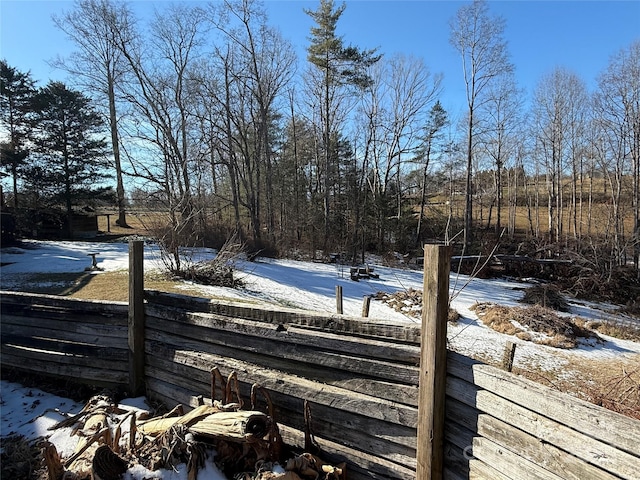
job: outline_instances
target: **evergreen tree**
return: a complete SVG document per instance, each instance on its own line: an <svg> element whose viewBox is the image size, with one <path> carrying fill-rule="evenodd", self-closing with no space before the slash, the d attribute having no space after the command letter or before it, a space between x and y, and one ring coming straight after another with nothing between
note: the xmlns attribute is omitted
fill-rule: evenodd
<svg viewBox="0 0 640 480"><path fill-rule="evenodd" d="M100 115L91 106L89 98L77 91L70 90L62 82L50 82L47 86L39 91L35 101L37 124L37 131L35 135L36 155L37 159L29 171L29 180L32 185L37 187L38 193L56 204L64 204L68 218L69 236L73 234L72 219L73 206L80 201L95 198L111 189L100 185L100 181L109 177L105 172L109 167L103 122Z"/></svg>
<svg viewBox="0 0 640 480"><path fill-rule="evenodd" d="M20 175L20 171L24 164L29 153L27 149L27 140L31 125L32 103L36 92L34 82L29 73L23 73L8 65L4 59L0 63L0 122L7 131L9 140L0 145L0 155L2 167L11 175L13 190L13 207L18 207L18 179Z"/></svg>
<svg viewBox="0 0 640 480"><path fill-rule="evenodd" d="M322 123L322 152L324 177L323 181L324 225L325 248L329 233L331 176L330 172L335 169L330 163L336 148L332 143L338 136L336 118L340 100L338 89L345 87L367 88L371 81L366 69L380 60L380 55L375 55L375 50L361 50L352 46L344 47L342 38L336 35L337 23L346 7L344 3L337 8L332 0L321 0L317 11L304 10L318 24L311 28L311 43L308 49L308 61L322 74L317 94L320 107L320 116Z"/></svg>

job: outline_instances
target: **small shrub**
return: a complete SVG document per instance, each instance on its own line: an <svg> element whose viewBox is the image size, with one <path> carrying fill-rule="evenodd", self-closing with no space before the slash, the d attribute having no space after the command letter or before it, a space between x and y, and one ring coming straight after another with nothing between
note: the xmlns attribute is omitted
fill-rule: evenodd
<svg viewBox="0 0 640 480"><path fill-rule="evenodd" d="M236 288L242 285L242 281L234 276L235 268L235 264L238 259L244 252L244 246L234 235L229 239L218 252L214 259L207 261L197 262L189 266L180 272L174 272L182 278L193 281L200 284L233 288Z"/></svg>
<svg viewBox="0 0 640 480"><path fill-rule="evenodd" d="M567 312L569 308L568 304L560 292L558 288L552 285L537 285L526 289L521 302L531 305L535 305L563 312Z"/></svg>

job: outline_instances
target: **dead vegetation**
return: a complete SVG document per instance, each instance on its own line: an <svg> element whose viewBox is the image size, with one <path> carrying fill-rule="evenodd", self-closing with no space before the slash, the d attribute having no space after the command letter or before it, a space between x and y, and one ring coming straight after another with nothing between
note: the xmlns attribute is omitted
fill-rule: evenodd
<svg viewBox="0 0 640 480"><path fill-rule="evenodd" d="M245 250L244 244L234 235L228 239L213 259L206 261L192 263L186 267L183 271L173 272L176 276L192 281L199 284L233 288L242 287L242 282L235 274L236 269L235 265L238 260Z"/></svg>
<svg viewBox="0 0 640 480"><path fill-rule="evenodd" d="M621 366L614 370L609 370L603 381L597 384L589 386L585 389L588 401L608 409L633 418L640 419L640 367ZM600 365L598 370L602 371L602 365Z"/></svg>
<svg viewBox="0 0 640 480"><path fill-rule="evenodd" d="M392 293L380 291L375 294L374 299L382 302L397 311L415 319L421 319L422 313L422 291L410 288L409 289ZM455 323L459 320L460 314L454 309L450 308L448 315L448 322Z"/></svg>
<svg viewBox="0 0 640 480"><path fill-rule="evenodd" d="M601 334L625 340L640 342L640 326L632 324L626 324L620 321L589 321L585 323L585 327L596 331Z"/></svg>
<svg viewBox="0 0 640 480"><path fill-rule="evenodd" d="M618 359L587 359L573 360L559 367L561 371L542 370L530 367L514 367L513 372L558 391L569 394L581 399L632 418L640 419L640 370L639 355L630 358ZM567 376L566 371L571 371L572 375Z"/></svg>
<svg viewBox="0 0 640 480"><path fill-rule="evenodd" d="M19 479L30 480L39 478L41 466L40 457L40 449L35 442L27 439L19 434L2 438L2 450L0 454L0 478L7 479Z"/></svg>
<svg viewBox="0 0 640 480"><path fill-rule="evenodd" d="M522 340L530 341L539 344L565 349L575 348L582 342L586 340L594 340L599 343L604 342L595 332L585 327L584 323L573 318L561 317L552 310L538 305L523 307L509 307L497 305L490 303L477 303L472 308L485 325L500 333L513 335Z"/></svg>
<svg viewBox="0 0 640 480"><path fill-rule="evenodd" d="M178 405L166 414L152 417L150 412L119 406L109 390L91 397L79 414L69 414L48 430L68 428L70 437L78 437L74 453L64 459L58 452L54 444L42 439L28 441L22 437L3 437L2 466L2 478L19 478L27 480L50 480L89 479L113 480L125 478L124 473L130 468L141 466L153 472L161 469L176 470L179 464L186 464L188 480L196 480L208 457L212 459L228 478L244 480L346 480L346 465L342 463L335 465L325 460L312 435L310 406L305 401L305 449L296 451L284 444L280 435L269 392L259 385L252 385L249 407L240 396L237 375L233 371L225 380L216 367L211 370L211 396L216 397L216 382L221 382L222 399L218 400L199 397L200 405L185 414L182 405ZM267 414L257 409L265 407Z"/></svg>
<svg viewBox="0 0 640 480"><path fill-rule="evenodd" d="M536 285L529 288L525 289L523 298L521 300L522 303L539 306L563 312L569 311L568 303L562 295L557 286L544 284L545 285Z"/></svg>

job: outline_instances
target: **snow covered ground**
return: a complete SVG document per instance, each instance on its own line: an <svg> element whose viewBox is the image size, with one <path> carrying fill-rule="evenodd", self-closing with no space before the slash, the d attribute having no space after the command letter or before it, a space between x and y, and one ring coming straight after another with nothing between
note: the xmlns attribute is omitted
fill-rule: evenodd
<svg viewBox="0 0 640 480"><path fill-rule="evenodd" d="M0 432L3 442L6 437L21 435L28 439L46 438L55 445L59 454L65 459L73 455L80 437L72 434L72 427L65 427L53 430L48 429L71 415L79 413L84 406L69 399L54 395L35 388L27 388L19 384L1 380L0 385L0 411L1 415ZM153 479L174 480L188 480L186 464L180 464L173 470L160 470L153 472L139 465L128 469L123 480L149 480ZM226 476L214 465L212 458L208 458L203 469L199 471L198 480L227 480ZM150 410L143 397L123 400L118 406L124 410ZM128 422L124 422L123 436L127 433Z"/></svg>
<svg viewBox="0 0 640 480"><path fill-rule="evenodd" d="M195 285L185 282L184 290L202 296L225 296L229 298L248 298L281 305L330 313L336 311L335 286L342 285L344 314L360 315L364 297L382 291L391 293L411 289L422 290L422 271L372 265L381 278L355 282L350 279L348 267L340 265L260 258L254 262L239 261L236 266L245 286L240 290ZM602 336L606 342L585 344L574 350L562 350L525 341L493 331L482 324L470 307L477 302L492 302L507 306L516 306L527 284L501 279L485 280L452 274L450 279L452 306L462 317L458 323L448 327L448 347L461 353L492 361L501 358L506 341L518 343L514 365L543 371L552 370L557 373L566 367L566 375L571 376L570 364L587 360L610 359L640 362L640 343ZM30 273L82 272L91 263L87 253L98 252L98 264L105 272L128 270L128 244L123 242L103 243L26 241L21 248L13 247L0 249L0 283L3 289L12 289ZM53 434L46 428L62 418L53 409L75 414L81 407L70 401L2 380L1 388L2 438L14 432L32 438L49 435L64 453L73 448L63 432ZM632 321L612 313L612 306L569 300L571 315L591 319ZM370 318L407 323L420 323L417 319L398 312L381 302L372 301ZM159 251L154 245L145 244L145 270L162 269L162 263ZM130 478L159 478L179 480L187 477L185 472L146 473L129 472ZM215 251L203 249L189 252L193 262L214 257ZM199 479L214 480L224 478L211 464Z"/></svg>
<svg viewBox="0 0 640 480"><path fill-rule="evenodd" d="M292 307L330 313L336 312L335 288L342 285L343 297L343 310L346 315L360 315L364 297L382 291L391 293L403 290L422 289L423 276L421 270L392 268L371 264L381 278L356 281L350 280L349 266L289 260L258 258L256 262L240 261L236 264L237 274L244 282L244 289L237 290L184 283L185 293L214 297L245 298ZM539 345L495 332L482 324L471 308L476 302L491 302L506 306L516 306L528 284L506 279L481 279L451 274L450 283L452 301L451 306L463 316L457 325L448 325L449 347L463 354L472 355L491 361L501 357L506 341L513 341L518 344L514 366L525 364L546 370L557 368L570 361L588 357L595 358L629 358L640 353L640 343L605 337L605 343L586 345L570 351L560 351L556 348ZM128 244L124 242L111 243L26 241L23 248L12 247L0 250L2 266L0 270L0 285L5 289L10 289L21 281L22 275L38 272L81 272L91 263L87 253L98 252L98 266L106 271L126 271L128 267ZM612 306L569 299L570 315L592 320L631 320L615 313ZM403 314L378 301L372 301L370 309L370 318L408 323L420 323L417 319ZM159 248L152 244L144 244L145 271L163 269ZM188 251L187 257L194 261L205 260L214 256L216 252L207 248Z"/></svg>

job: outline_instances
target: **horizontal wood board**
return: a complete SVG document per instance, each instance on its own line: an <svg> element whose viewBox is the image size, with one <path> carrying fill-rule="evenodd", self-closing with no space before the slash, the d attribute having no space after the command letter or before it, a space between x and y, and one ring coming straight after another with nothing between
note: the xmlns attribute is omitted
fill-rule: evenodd
<svg viewBox="0 0 640 480"><path fill-rule="evenodd" d="M45 374L90 384L112 386L124 385L128 382L127 304L79 300L47 295L25 294L13 292L1 292L0 312L2 348L0 358L3 368L9 367L33 373Z"/></svg>
<svg viewBox="0 0 640 480"><path fill-rule="evenodd" d="M636 480L640 467L640 422L605 409L496 368L481 363L449 351L448 361L446 429L448 440L461 449L466 449L466 458L458 458L458 463L469 468L470 460L483 462L498 471L503 477L516 480L541 479L608 480L617 479Z"/></svg>

